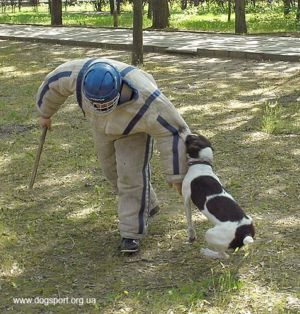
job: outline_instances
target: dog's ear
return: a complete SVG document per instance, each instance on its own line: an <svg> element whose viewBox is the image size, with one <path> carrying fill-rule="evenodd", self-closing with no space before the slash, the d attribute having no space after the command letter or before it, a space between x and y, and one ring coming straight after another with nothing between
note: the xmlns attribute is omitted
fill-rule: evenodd
<svg viewBox="0 0 300 314"><path fill-rule="evenodd" d="M210 147L213 151L211 143L205 136L197 134L193 133L195 134L190 134L186 136L185 141L186 146L188 155L193 158L197 158L200 151L204 149Z"/></svg>
<svg viewBox="0 0 300 314"><path fill-rule="evenodd" d="M185 142L186 146L189 146L191 144L192 140L192 135L190 134L185 137Z"/></svg>
<svg viewBox="0 0 300 314"><path fill-rule="evenodd" d="M195 134L191 133L193 134L188 134L185 139L185 143L187 152L188 155L193 158L197 158L200 148L198 144L198 134Z"/></svg>
<svg viewBox="0 0 300 314"><path fill-rule="evenodd" d="M192 134L188 134L185 138L185 143L186 145L190 145L191 144L197 140L199 135L194 133L190 133Z"/></svg>
<svg viewBox="0 0 300 314"><path fill-rule="evenodd" d="M198 140L197 141L201 148L204 148L208 147L212 148L212 145L210 141L206 137L202 135L198 135L197 138Z"/></svg>

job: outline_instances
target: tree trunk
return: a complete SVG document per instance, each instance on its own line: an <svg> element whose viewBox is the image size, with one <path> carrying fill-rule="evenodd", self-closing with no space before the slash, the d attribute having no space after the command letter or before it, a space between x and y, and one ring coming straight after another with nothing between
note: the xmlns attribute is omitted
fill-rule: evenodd
<svg viewBox="0 0 300 314"><path fill-rule="evenodd" d="M48 0L48 10L50 15L52 15L52 12L51 14L52 10L52 0Z"/></svg>
<svg viewBox="0 0 300 314"><path fill-rule="evenodd" d="M98 0L94 2L93 3L94 7L97 12L101 12L102 10L102 0Z"/></svg>
<svg viewBox="0 0 300 314"><path fill-rule="evenodd" d="M134 65L138 65L143 64L143 0L134 0L133 3L133 36L132 57L132 64Z"/></svg>
<svg viewBox="0 0 300 314"><path fill-rule="evenodd" d="M117 0L116 3L117 1L117 14L120 15L121 11L121 0Z"/></svg>
<svg viewBox="0 0 300 314"><path fill-rule="evenodd" d="M291 0L285 0L283 1L284 3L284 15L286 16L290 13L291 9Z"/></svg>
<svg viewBox="0 0 300 314"><path fill-rule="evenodd" d="M117 5L117 1L115 0L113 2L113 23L115 28L118 28L118 18Z"/></svg>
<svg viewBox="0 0 300 314"><path fill-rule="evenodd" d="M62 25L62 0L52 0L51 3L51 25Z"/></svg>
<svg viewBox="0 0 300 314"><path fill-rule="evenodd" d="M231 20L231 14L232 8L232 4L231 0L228 0L228 22L232 21Z"/></svg>
<svg viewBox="0 0 300 314"><path fill-rule="evenodd" d="M185 10L187 7L187 0L181 0L181 10Z"/></svg>
<svg viewBox="0 0 300 314"><path fill-rule="evenodd" d="M109 0L110 10L110 14L113 15L114 13L114 9L116 6L117 14L120 15L121 5L121 0Z"/></svg>
<svg viewBox="0 0 300 314"><path fill-rule="evenodd" d="M147 17L148 19L152 19L152 10L153 12L152 4L152 0L148 0L148 6Z"/></svg>
<svg viewBox="0 0 300 314"><path fill-rule="evenodd" d="M245 34L247 33L247 29L245 13L245 0L235 0L235 33L238 34Z"/></svg>
<svg viewBox="0 0 300 314"><path fill-rule="evenodd" d="M114 7L114 0L109 0L110 10L110 14L113 15Z"/></svg>
<svg viewBox="0 0 300 314"><path fill-rule="evenodd" d="M168 0L152 0L153 10L153 21L152 28L157 29L163 29L168 27L169 25L169 11Z"/></svg>

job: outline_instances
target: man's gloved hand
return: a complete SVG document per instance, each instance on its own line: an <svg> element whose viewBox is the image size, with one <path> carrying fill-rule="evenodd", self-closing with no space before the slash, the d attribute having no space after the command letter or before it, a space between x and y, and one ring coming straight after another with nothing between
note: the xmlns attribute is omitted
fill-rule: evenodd
<svg viewBox="0 0 300 314"><path fill-rule="evenodd" d="M176 190L179 194L180 195L182 195L182 182L178 182L176 183L172 183L172 185Z"/></svg>
<svg viewBox="0 0 300 314"><path fill-rule="evenodd" d="M49 128L47 129L51 130L52 123L51 118L47 118L41 117L39 119L39 124L41 128Z"/></svg>

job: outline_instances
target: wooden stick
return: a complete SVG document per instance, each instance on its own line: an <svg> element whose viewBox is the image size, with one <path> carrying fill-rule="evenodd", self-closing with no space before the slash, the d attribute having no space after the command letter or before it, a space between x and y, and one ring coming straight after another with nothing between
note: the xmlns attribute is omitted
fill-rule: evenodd
<svg viewBox="0 0 300 314"><path fill-rule="evenodd" d="M39 145L36 157L33 169L30 182L29 185L29 189L32 189L34 184L37 173L37 171L41 155L42 151L46 136L48 128L46 126L44 129L43 127L42 133L40 139Z"/></svg>

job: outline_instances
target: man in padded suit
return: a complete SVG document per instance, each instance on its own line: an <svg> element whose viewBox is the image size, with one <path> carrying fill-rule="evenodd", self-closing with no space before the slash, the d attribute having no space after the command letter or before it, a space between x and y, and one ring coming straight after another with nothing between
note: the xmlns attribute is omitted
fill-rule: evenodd
<svg viewBox="0 0 300 314"><path fill-rule="evenodd" d="M148 217L153 215L159 210L157 198L150 182L150 161L152 153L153 137L157 142L164 173L169 184L174 186L178 192L181 191L181 183L186 172L186 155L184 142L180 137L181 132L189 132L188 126L172 104L162 93L151 75L139 69L124 63L109 59L99 58L86 58L67 62L59 66L55 70L48 74L38 90L36 102L40 116L39 123L41 127L51 128L51 118L68 97L75 93L79 104L91 126L96 150L104 175L115 189L118 195L118 209L119 227L121 238L121 251L130 253L138 251L140 246L140 239L146 234Z"/></svg>

